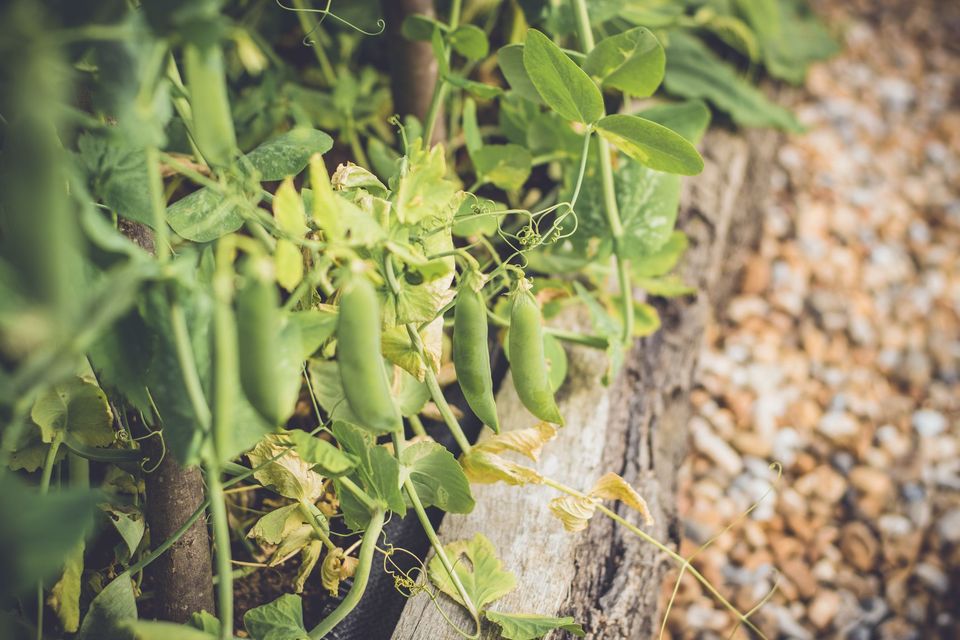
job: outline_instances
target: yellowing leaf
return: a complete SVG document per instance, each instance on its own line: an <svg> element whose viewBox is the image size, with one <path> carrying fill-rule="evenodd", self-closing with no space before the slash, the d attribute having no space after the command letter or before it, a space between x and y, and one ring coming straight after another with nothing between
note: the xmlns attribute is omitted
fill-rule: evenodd
<svg viewBox="0 0 960 640"><path fill-rule="evenodd" d="M649 526L654 524L654 520L645 501L633 487L625 480L615 473L609 472L600 478L591 491L589 495L599 499L619 500L643 515L645 524Z"/></svg>
<svg viewBox="0 0 960 640"><path fill-rule="evenodd" d="M289 240L279 239L276 246L274 261L277 282L288 291L292 291L303 279L304 272L303 257L298 246Z"/></svg>
<svg viewBox="0 0 960 640"><path fill-rule="evenodd" d="M113 443L115 438L112 426L113 415L104 392L97 385L80 378L75 378L56 385L39 396L34 403L31 413L31 418L40 428L43 441L49 443L53 441L55 434L60 433L62 437L68 431L86 445L97 447L106 447Z"/></svg>
<svg viewBox="0 0 960 640"><path fill-rule="evenodd" d="M270 433L246 454L254 467L264 466L254 473L254 477L262 484L281 495L298 501L315 502L323 492L323 477L312 470L312 464L303 460L291 446L292 442L284 436Z"/></svg>
<svg viewBox="0 0 960 640"><path fill-rule="evenodd" d="M346 556L342 548L337 547L329 551L324 559L321 568L321 578L323 586L328 590L331 596L336 597L339 591L339 585L341 581L353 576L356 570L358 559L352 556Z"/></svg>
<svg viewBox="0 0 960 640"><path fill-rule="evenodd" d="M312 572L323 550L323 543L318 540L313 540L301 550L301 565L297 572L294 584L295 593L302 593L305 585L306 580Z"/></svg>
<svg viewBox="0 0 960 640"><path fill-rule="evenodd" d="M534 461L537 460L544 444L556 436L557 428L548 422L542 422L534 427L504 432L486 439L475 447L473 451L478 450L491 453L501 453L505 451L513 451L521 454Z"/></svg>
<svg viewBox="0 0 960 640"><path fill-rule="evenodd" d="M456 541L444 546L447 555L468 596L478 609L483 609L487 604L504 596L516 587L516 578L513 573L502 568L502 563L489 539L481 534L476 534L472 540ZM433 556L428 565L428 573L431 581L442 591L462 605L466 606L449 575L438 556Z"/></svg>
<svg viewBox="0 0 960 640"><path fill-rule="evenodd" d="M567 531L576 532L584 530L587 526L588 522L595 512L597 503L590 497L561 496L550 501L549 506L553 514L560 519Z"/></svg>
<svg viewBox="0 0 960 640"><path fill-rule="evenodd" d="M276 191L273 202L273 211L277 224L282 231L297 238L303 237L307 233L306 215L303 201L294 186L292 177L287 177Z"/></svg>
<svg viewBox="0 0 960 640"><path fill-rule="evenodd" d="M485 611L484 614L486 618L500 626L502 637L507 640L532 640L541 638L552 630L559 629L578 637L583 637L585 633L581 625L576 624L573 617L558 618L533 614L505 613L490 611Z"/></svg>
<svg viewBox="0 0 960 640"><path fill-rule="evenodd" d="M84 543L82 539L67 558L62 576L52 589L47 602L55 611L65 631L73 633L79 629L80 614L79 605L83 565Z"/></svg>
<svg viewBox="0 0 960 640"><path fill-rule="evenodd" d="M461 456L461 465L465 474L470 482L482 484L489 484L501 481L511 485L537 484L542 482L543 478L538 472L531 468L513 462L497 454L474 447L469 454Z"/></svg>

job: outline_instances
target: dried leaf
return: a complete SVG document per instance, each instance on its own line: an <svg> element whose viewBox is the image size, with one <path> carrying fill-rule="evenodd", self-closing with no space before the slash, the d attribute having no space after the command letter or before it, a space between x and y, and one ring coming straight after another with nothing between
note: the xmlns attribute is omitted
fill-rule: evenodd
<svg viewBox="0 0 960 640"><path fill-rule="evenodd" d="M306 580L312 572L323 550L323 543L318 540L314 540L301 550L301 564L296 575L294 584L295 592L299 594L303 592Z"/></svg>
<svg viewBox="0 0 960 640"><path fill-rule="evenodd" d="M590 492L590 496L601 499L618 500L642 514L646 526L654 525L654 520L645 501L634 488L616 473L610 472L601 477Z"/></svg>
<svg viewBox="0 0 960 640"><path fill-rule="evenodd" d="M285 436L270 433L254 447L247 455L253 467L265 465L254 473L254 477L262 484L281 495L298 501L315 502L323 492L323 477L312 470L313 465L303 460L291 447L292 441ZM275 459L281 452L281 456Z"/></svg>
<svg viewBox="0 0 960 640"><path fill-rule="evenodd" d="M536 462L544 444L556 436L557 428L548 422L542 422L534 427L506 432L490 437L472 449L496 454L506 451L513 451L525 456Z"/></svg>
<svg viewBox="0 0 960 640"><path fill-rule="evenodd" d="M561 496L550 501L549 506L554 515L561 520L565 529L571 532L583 531L587 527L589 519L594 515L596 508L596 502L590 497Z"/></svg>
<svg viewBox="0 0 960 640"><path fill-rule="evenodd" d="M474 483L489 484L501 481L511 485L540 484L544 478L534 469L513 462L496 454L474 447L471 452L461 457L461 465L469 481Z"/></svg>

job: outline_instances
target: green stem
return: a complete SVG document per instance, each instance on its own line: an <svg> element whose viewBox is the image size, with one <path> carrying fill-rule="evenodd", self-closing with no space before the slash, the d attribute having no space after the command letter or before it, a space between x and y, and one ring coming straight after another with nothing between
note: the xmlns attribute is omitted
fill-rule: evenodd
<svg viewBox="0 0 960 640"><path fill-rule="evenodd" d="M618 514L599 502L595 502L596 509L656 548L667 555L680 565L681 569L689 571L719 602L741 621L761 636L764 637L760 630L716 589L688 560ZM543 484L569 495L579 498L586 497L582 492L545 477Z"/></svg>
<svg viewBox="0 0 960 640"><path fill-rule="evenodd" d="M448 88L448 84L443 77L438 77L435 84L432 97L424 127L424 143L425 147L429 147L438 117L440 107L445 99ZM448 27L449 31L453 31L458 26L461 12L462 0L452 0ZM450 58L450 53L449 48L445 52L445 61L448 65Z"/></svg>
<svg viewBox="0 0 960 640"><path fill-rule="evenodd" d="M40 487L40 494L44 495L48 492L56 459L63 436L63 432L58 431L55 434L46 455L42 472ZM37 640L43 640L43 621L44 608L43 583L41 579L37 584Z"/></svg>
<svg viewBox="0 0 960 640"><path fill-rule="evenodd" d="M423 344L415 324L407 324L407 330L415 349L420 356L424 364L425 376L425 381L432 398L451 433L463 453L470 453L471 447L469 442L446 400L435 374L425 355Z"/></svg>
<svg viewBox="0 0 960 640"><path fill-rule="evenodd" d="M459 578L428 516L411 479L407 478L404 482L404 487L411 502L415 512L437 556L446 570L472 618L477 623L479 631L479 619L476 607Z"/></svg>
<svg viewBox="0 0 960 640"><path fill-rule="evenodd" d="M207 488L213 527L217 569L218 615L221 627L220 638L224 640L233 640L233 569L231 559L230 532L220 472L215 459L209 459L207 463Z"/></svg>
<svg viewBox="0 0 960 640"><path fill-rule="evenodd" d="M425 381L432 398L455 440L463 453L469 453L471 446L446 400L432 367L427 357L421 336L415 323L409 323L405 326L412 345L423 363L425 374ZM384 270L387 281L393 294L398 297L402 294L394 272L392 254L387 254L384 261Z"/></svg>
<svg viewBox="0 0 960 640"><path fill-rule="evenodd" d="M347 476L341 476L337 480L342 487L348 491L361 502L368 511L373 512L381 507L366 492Z"/></svg>
<svg viewBox="0 0 960 640"><path fill-rule="evenodd" d="M318 640L324 637L354 609L362 597L367 585L378 538L381 533L385 517L385 511L381 508L377 508L373 513L364 534L358 556L358 562L350 590L341 603L331 613L309 632L310 640Z"/></svg>
<svg viewBox="0 0 960 640"><path fill-rule="evenodd" d="M163 263L169 258L170 250L167 225L165 216L166 212L163 189L163 182L160 170L160 160L159 149L155 146L151 145L146 148L146 155L148 190L150 200L154 233L154 243L155 253L159 262Z"/></svg>
<svg viewBox="0 0 960 640"><path fill-rule="evenodd" d="M407 417L408 421L414 434L420 436L427 436L427 433L423 424L418 415L412 415Z"/></svg>
<svg viewBox="0 0 960 640"><path fill-rule="evenodd" d="M619 287L623 296L623 309L624 323L622 337L624 344L629 344L633 337L634 314L632 289L627 261L622 258L622 245L624 233L617 203L615 185L611 161L611 150L608 142L602 136L599 140L599 154L605 213L613 240L614 255L617 265ZM571 0L576 20L578 37L585 53L594 49L595 43L589 19L586 0Z"/></svg>
<svg viewBox="0 0 960 640"><path fill-rule="evenodd" d="M310 45L314 52L321 69L324 79L329 87L334 86L336 79L336 75L327 55L320 43L318 38L314 37L310 39ZM310 14L311 9L305 0L293 0L293 4L296 9L297 17L305 36L309 38L311 33L314 33L317 26Z"/></svg>
<svg viewBox="0 0 960 640"><path fill-rule="evenodd" d="M211 413L206 401L192 349L188 327L183 309L176 300L170 300L170 318L174 339L177 357L189 401L200 426L205 433L209 432L211 424Z"/></svg>
<svg viewBox="0 0 960 640"><path fill-rule="evenodd" d="M320 526L315 515L310 510L311 505L304 501L298 502L298 509L303 517L306 519L311 526L315 534L328 550L333 550L336 546L330 539Z"/></svg>

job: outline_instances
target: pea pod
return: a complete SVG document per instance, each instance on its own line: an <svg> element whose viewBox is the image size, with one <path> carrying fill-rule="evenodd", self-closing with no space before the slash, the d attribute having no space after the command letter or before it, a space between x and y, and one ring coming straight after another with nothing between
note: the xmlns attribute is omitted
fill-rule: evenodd
<svg viewBox="0 0 960 640"><path fill-rule="evenodd" d="M482 421L498 434L500 430L494 395L488 343L488 326L484 299L474 284L476 279L468 275L466 280L458 292L454 315L453 348L453 358L459 385L470 408Z"/></svg>
<svg viewBox="0 0 960 640"><path fill-rule="evenodd" d="M284 424L294 410L301 384L299 369L299 337L296 333L296 326L287 321L279 305L279 297L274 278L272 261L266 256L248 260L244 267L244 285L238 290L236 298L240 373L241 386L251 405L273 426Z"/></svg>
<svg viewBox="0 0 960 640"><path fill-rule="evenodd" d="M530 282L524 279L519 282L517 288L512 295L509 338L510 362L514 386L522 403L535 416L546 421L562 425L563 421L555 401L545 360L541 313L539 305L530 291Z"/></svg>
<svg viewBox="0 0 960 640"><path fill-rule="evenodd" d="M375 432L394 432L402 429L402 421L392 397L381 351L381 321L380 306L373 285L363 276L353 276L342 289L337 329L337 361L344 393L351 409L363 427Z"/></svg>
<svg viewBox="0 0 960 640"><path fill-rule="evenodd" d="M206 160L215 165L228 165L236 153L237 145L228 96L224 69L223 52L218 44L199 46L195 44L187 44L184 49L184 61L193 121L192 133L198 147Z"/></svg>

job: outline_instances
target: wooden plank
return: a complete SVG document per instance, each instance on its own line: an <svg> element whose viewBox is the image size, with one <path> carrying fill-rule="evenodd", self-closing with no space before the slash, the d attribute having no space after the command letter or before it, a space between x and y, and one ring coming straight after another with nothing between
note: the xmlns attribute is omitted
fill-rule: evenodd
<svg viewBox="0 0 960 640"><path fill-rule="evenodd" d="M657 523L648 531L662 541L676 543L676 471L685 453L689 400L705 323L713 309L724 300L739 269L739 255L756 240L778 134L754 132L740 138L724 131L711 131L702 143L706 166L704 173L686 182L679 225L692 241L681 273L700 289L697 297L658 303L664 327L657 334L637 342L616 382L607 388L599 382L605 367L605 355L579 346L569 350L570 374L557 399L568 425L546 447L537 468L546 476L584 490L606 471L618 472L634 485L647 500ZM606 518L595 517L586 532L568 534L549 512L547 502L558 494L547 487L513 487L501 484L474 486L477 507L470 515L445 517L439 534L449 542L482 533L493 542L506 566L517 574L518 588L494 605L494 610L552 615L572 615L587 628L588 637L607 640L653 638L659 626L658 604L662 577L668 566L657 551ZM411 598L392 637L396 640L458 638L428 597ZM537 422L520 404L508 379L497 396L505 429L525 428ZM438 602L455 622L469 632L471 622L448 600ZM617 511L637 525L641 520L626 508ZM495 628L485 628L481 638L499 638Z"/></svg>

